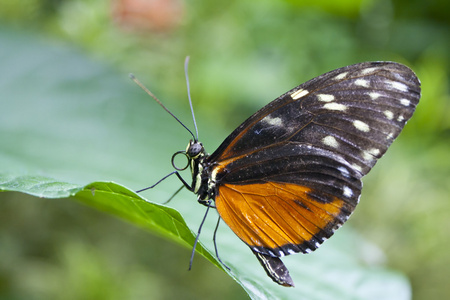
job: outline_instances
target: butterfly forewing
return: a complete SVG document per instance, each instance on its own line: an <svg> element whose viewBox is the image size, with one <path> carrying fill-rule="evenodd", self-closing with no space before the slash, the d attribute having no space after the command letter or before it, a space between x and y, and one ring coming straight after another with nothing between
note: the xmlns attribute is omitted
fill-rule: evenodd
<svg viewBox="0 0 450 300"><path fill-rule="evenodd" d="M340 226L346 221L358 202L361 190L361 177L367 174L397 136L413 113L420 97L420 83L411 69L396 63L377 62L357 64L332 71L311 80L282 95L257 112L236 129L207 160L211 166L210 181L215 183L216 207L221 217L238 236L256 252L276 257L299 252L309 252L314 250Z"/></svg>

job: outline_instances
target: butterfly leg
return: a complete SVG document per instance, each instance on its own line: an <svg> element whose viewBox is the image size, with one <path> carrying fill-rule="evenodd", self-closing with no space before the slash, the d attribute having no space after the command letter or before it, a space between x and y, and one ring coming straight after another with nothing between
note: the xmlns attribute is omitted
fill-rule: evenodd
<svg viewBox="0 0 450 300"><path fill-rule="evenodd" d="M206 200L202 199L198 199L198 202L203 205L207 207L214 208L215 210L216 206L212 204L211 205L212 201L209 199Z"/></svg>
<svg viewBox="0 0 450 300"><path fill-rule="evenodd" d="M216 256L219 261L226 269L231 270L220 258L219 253L218 255L218 250L216 240L216 235L219 225L221 219L219 216L217 224L215 228L213 236L213 240L215 251Z"/></svg>
<svg viewBox="0 0 450 300"><path fill-rule="evenodd" d="M178 171L173 171L162 178L157 182L151 186L136 191L134 192L139 193L146 190L154 188L156 186L167 178L174 174L176 175L183 184L183 186L187 188L188 190L192 192L193 191L193 187L186 182L181 176ZM180 191L178 190L176 193L177 193ZM180 189L181 191L181 188Z"/></svg>
<svg viewBox="0 0 450 300"><path fill-rule="evenodd" d="M207 206L207 209L199 227L196 238L195 239L194 245L192 250L191 255L189 266L189 270L191 270L194 256L196 247L197 244L200 236L201 230L205 221L210 208L210 206Z"/></svg>
<svg viewBox="0 0 450 300"><path fill-rule="evenodd" d="M170 198L161 204L166 204L170 202L185 186L183 185L175 192L174 192Z"/></svg>

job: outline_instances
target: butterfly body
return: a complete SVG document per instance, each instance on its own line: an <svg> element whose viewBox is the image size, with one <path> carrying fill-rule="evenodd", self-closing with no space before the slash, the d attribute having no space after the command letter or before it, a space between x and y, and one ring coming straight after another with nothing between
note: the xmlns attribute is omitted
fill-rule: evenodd
<svg viewBox="0 0 450 300"><path fill-rule="evenodd" d="M210 156L206 153L201 143L195 140L190 142L185 153L189 160L192 173L192 184L187 188L198 195L198 202L209 206L212 201L220 216L241 240L248 245L268 274L275 282L287 286L293 286L293 282L280 257L297 253L309 253L315 250L339 228L353 212L359 200L362 187L361 178L368 173L398 135L411 117L420 98L420 82L410 69L398 63L384 62L367 62L341 68L321 75L285 93L259 110L235 129Z"/></svg>

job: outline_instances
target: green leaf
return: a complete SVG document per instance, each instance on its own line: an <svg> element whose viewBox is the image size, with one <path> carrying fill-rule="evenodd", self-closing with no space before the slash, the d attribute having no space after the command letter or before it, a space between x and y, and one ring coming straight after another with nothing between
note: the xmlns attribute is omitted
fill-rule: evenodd
<svg viewBox="0 0 450 300"><path fill-rule="evenodd" d="M75 194L75 198L102 211L108 212L127 220L148 230L159 234L183 245L191 248L194 243L195 237L192 232L188 227L179 212L171 208L161 205L149 202L132 191L120 185L110 182L96 182L88 185ZM221 267L217 261L202 245L198 245L197 251L219 267Z"/></svg>
<svg viewBox="0 0 450 300"><path fill-rule="evenodd" d="M83 188L78 185L64 182L59 182L53 179L37 175L23 175L15 176L11 174L0 174L0 191L13 191L26 193L37 197L48 198L62 198L72 196Z"/></svg>
<svg viewBox="0 0 450 300"><path fill-rule="evenodd" d="M45 198L73 198L97 209L110 213L186 247L192 247L195 237L190 225L195 231L206 209L197 204L193 195L184 190L169 204L176 209L161 205L181 185L173 175L155 189L138 195L132 191L151 185L171 171L170 159L174 151L184 149L190 136L179 125L129 80L126 73L118 72L87 58L73 49L55 42L2 28L0 32L0 101L3 113L0 119L0 190L19 192ZM252 299L410 299L409 282L401 275L383 268L375 257L380 257L379 251L345 226L315 254L288 256L284 260L296 284L296 288L283 288L270 281L249 250L223 223L218 232L217 243L221 258L231 269L228 273L245 289ZM210 249L214 249L211 239L217 218L211 214L204 225L197 252L221 268ZM225 136L224 129L206 130L213 121L198 115L201 140L211 152ZM175 104L168 95L167 104L181 120L189 120L189 110L185 101ZM180 77L183 68L180 63Z"/></svg>
<svg viewBox="0 0 450 300"><path fill-rule="evenodd" d="M0 174L0 191L14 191L26 193L35 196L45 198L57 198L74 197L78 200L102 211L107 212L129 221L148 230L170 239L187 247L193 247L195 236L186 224L179 212L166 206L153 203L147 201L134 192L118 184L111 182L95 182L82 187L72 184L58 181L42 176L16 176ZM222 267L217 260L200 244L196 249L197 251L219 267Z"/></svg>

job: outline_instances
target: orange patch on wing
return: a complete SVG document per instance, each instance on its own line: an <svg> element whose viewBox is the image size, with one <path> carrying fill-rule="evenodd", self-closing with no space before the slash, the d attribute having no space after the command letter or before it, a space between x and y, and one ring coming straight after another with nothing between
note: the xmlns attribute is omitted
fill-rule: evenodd
<svg viewBox="0 0 450 300"><path fill-rule="evenodd" d="M221 186L215 200L217 210L221 217L240 239L248 245L273 249L290 244L298 245L310 240L317 234L327 228L341 222L338 218L346 204L343 200L330 196L329 202L318 202L307 193L312 190L307 187L295 184L268 182L269 183L242 185L226 184Z"/></svg>

